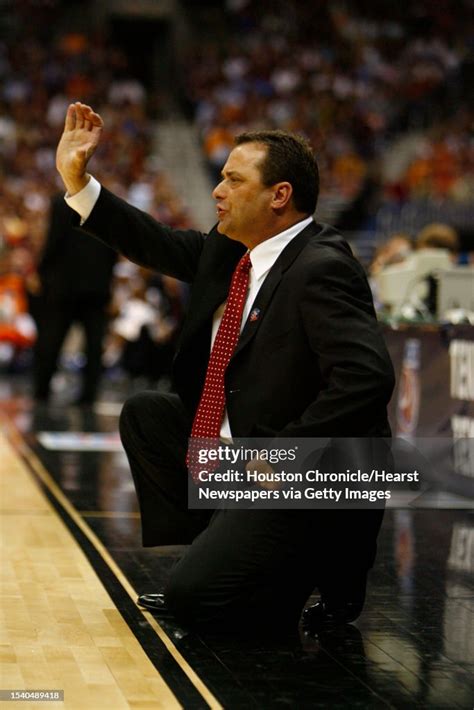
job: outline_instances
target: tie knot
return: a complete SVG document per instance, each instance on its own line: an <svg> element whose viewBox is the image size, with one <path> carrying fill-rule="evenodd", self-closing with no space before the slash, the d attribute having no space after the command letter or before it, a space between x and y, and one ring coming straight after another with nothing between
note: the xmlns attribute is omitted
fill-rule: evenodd
<svg viewBox="0 0 474 710"><path fill-rule="evenodd" d="M242 257L238 264L236 268L236 271L243 272L249 272L250 269L252 265L251 262L250 257L250 253L246 252Z"/></svg>

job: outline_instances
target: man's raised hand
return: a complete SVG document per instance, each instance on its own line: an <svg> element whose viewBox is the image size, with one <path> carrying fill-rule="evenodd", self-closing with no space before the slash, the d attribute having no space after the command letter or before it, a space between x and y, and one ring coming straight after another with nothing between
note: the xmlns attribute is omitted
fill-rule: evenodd
<svg viewBox="0 0 474 710"><path fill-rule="evenodd" d="M103 119L88 106L79 102L68 106L63 134L58 145L56 156L56 166L70 195L77 193L88 183L89 177L85 171L89 160L95 151L99 142L103 127Z"/></svg>

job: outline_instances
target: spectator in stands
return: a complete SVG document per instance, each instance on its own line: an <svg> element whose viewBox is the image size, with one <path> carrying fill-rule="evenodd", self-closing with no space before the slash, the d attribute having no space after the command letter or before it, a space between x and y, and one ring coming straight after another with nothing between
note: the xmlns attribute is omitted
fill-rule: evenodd
<svg viewBox="0 0 474 710"><path fill-rule="evenodd" d="M381 299L378 277L385 268L405 262L413 252L413 243L409 235L402 233L397 233L389 237L388 240L377 248L368 269L369 275L369 282L374 300L374 304L377 311L384 311L385 305Z"/></svg>
<svg viewBox="0 0 474 710"><path fill-rule="evenodd" d="M151 274L142 268L136 272L130 280L129 287L130 291L128 296L121 304L115 318L111 323L106 355L109 365L118 365L131 377L147 380L149 385L156 385L161 377L169 375L175 331L182 318L175 320L171 314L170 299L166 298L162 285L154 285ZM166 289L174 289L169 284Z"/></svg>
<svg viewBox="0 0 474 710"><path fill-rule="evenodd" d="M383 245L377 248L369 268L370 275L373 276L380 272L385 267L401 263L413 252L413 243L409 235L402 233L392 235Z"/></svg>
<svg viewBox="0 0 474 710"><path fill-rule="evenodd" d="M417 250L429 248L446 249L455 257L459 250L459 238L457 232L450 226L446 224L436 223L432 223L422 228L415 238L415 246Z"/></svg>
<svg viewBox="0 0 474 710"><path fill-rule="evenodd" d="M20 253L6 247L0 255L0 367L10 369L15 367L18 356L22 351L31 347L35 341L36 333L35 325L28 311L27 298L24 285L24 275L22 266L19 262Z"/></svg>

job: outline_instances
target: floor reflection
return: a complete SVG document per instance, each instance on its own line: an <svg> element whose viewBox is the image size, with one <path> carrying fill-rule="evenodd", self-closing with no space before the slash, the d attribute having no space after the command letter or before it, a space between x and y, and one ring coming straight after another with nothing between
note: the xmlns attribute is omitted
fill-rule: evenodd
<svg viewBox="0 0 474 710"><path fill-rule="evenodd" d="M310 638L301 631L291 639L280 636L276 627L274 638L243 639L196 636L168 622L163 624L173 642L205 684L212 689L224 707L360 708L393 707L473 708L474 700L474 518L473 511L395 509L387 511L379 540L378 562L371 576L366 609L356 626ZM120 451L54 451L44 449L35 438L38 431L114 432L117 426L117 408L102 405L95 411L64 407L34 407L26 394L10 395L2 401L2 412L27 441L38 458L108 551L137 591L159 591L184 548L142 549L137 503L125 454Z"/></svg>

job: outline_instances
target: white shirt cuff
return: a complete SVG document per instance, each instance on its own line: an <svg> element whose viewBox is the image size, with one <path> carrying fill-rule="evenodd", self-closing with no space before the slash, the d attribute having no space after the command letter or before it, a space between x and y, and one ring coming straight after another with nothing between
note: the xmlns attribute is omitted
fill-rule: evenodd
<svg viewBox="0 0 474 710"><path fill-rule="evenodd" d="M70 207L80 215L81 219L80 225L83 225L90 215L99 197L101 189L100 183L91 175L88 184L83 189L71 196L67 192L64 198L69 207Z"/></svg>

